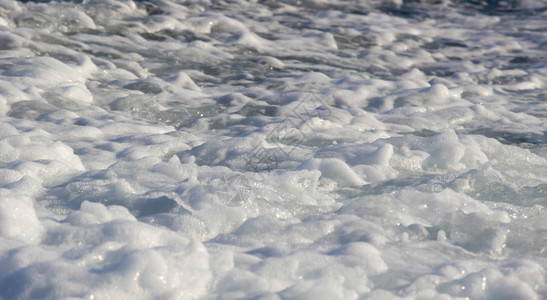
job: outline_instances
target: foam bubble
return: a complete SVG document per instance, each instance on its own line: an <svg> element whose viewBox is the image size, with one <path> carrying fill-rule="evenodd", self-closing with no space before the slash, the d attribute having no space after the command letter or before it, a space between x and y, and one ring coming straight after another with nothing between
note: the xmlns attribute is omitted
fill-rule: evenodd
<svg viewBox="0 0 547 300"><path fill-rule="evenodd" d="M39 220L33 205L32 199L28 197L13 195L2 195L0 202L0 235L5 238L19 240L24 243L39 243L45 233L45 229Z"/></svg>
<svg viewBox="0 0 547 300"><path fill-rule="evenodd" d="M333 180L342 186L351 186L358 187L367 183L361 178L346 164L342 161L338 159L332 158L327 158L323 159L311 159L304 162L298 169L319 170L324 177L328 178Z"/></svg>

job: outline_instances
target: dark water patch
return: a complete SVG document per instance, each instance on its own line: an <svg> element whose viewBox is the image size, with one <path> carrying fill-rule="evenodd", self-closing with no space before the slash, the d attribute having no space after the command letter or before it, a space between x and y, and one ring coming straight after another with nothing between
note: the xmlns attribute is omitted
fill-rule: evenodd
<svg viewBox="0 0 547 300"><path fill-rule="evenodd" d="M509 63L516 64L531 64L536 63L542 61L542 59L534 57L524 56L519 56L512 58L509 62Z"/></svg>
<svg viewBox="0 0 547 300"><path fill-rule="evenodd" d="M370 38L364 35L356 36L348 36L337 34L335 34L334 37L339 49L367 49L375 45L374 41Z"/></svg>
<svg viewBox="0 0 547 300"><path fill-rule="evenodd" d="M135 82L124 85L123 88L133 90L137 90L142 92L146 94L158 94L162 92L162 88L157 84L150 82L140 80Z"/></svg>
<svg viewBox="0 0 547 300"><path fill-rule="evenodd" d="M143 217L161 213L171 212L179 207L178 203L173 199L166 196L162 196L157 198L145 198L135 201L130 209L131 213L137 217Z"/></svg>
<svg viewBox="0 0 547 300"><path fill-rule="evenodd" d="M56 2L75 3L80 4L84 2L83 0L66 0L62 1L56 0L17 0L17 2L26 3L45 3Z"/></svg>
<svg viewBox="0 0 547 300"><path fill-rule="evenodd" d="M434 131L426 129L423 129L419 131L415 131L411 133L411 134L415 135L419 137L429 137L434 136L439 134L439 132Z"/></svg>
<svg viewBox="0 0 547 300"><path fill-rule="evenodd" d="M544 147L547 143L547 130L543 134L533 133L518 133L506 131L497 130L488 128L480 128L471 131L470 134L474 134L486 136L486 137L493 138L504 144L511 145L515 145L520 147L529 149L531 148Z"/></svg>
<svg viewBox="0 0 547 300"><path fill-rule="evenodd" d="M259 116L277 116L280 114L278 106L270 105L259 105L247 104L240 109L238 113L239 114L246 117Z"/></svg>
<svg viewBox="0 0 547 300"><path fill-rule="evenodd" d="M15 103L11 105L11 109L8 111L7 116L20 119L35 120L39 118L43 115L57 110L55 106L47 103L35 100L26 100L20 101Z"/></svg>
<svg viewBox="0 0 547 300"><path fill-rule="evenodd" d="M410 5L404 5L400 7L390 6L385 6L380 8L380 11L389 15L400 17L408 19L422 20L427 19L431 17L428 13Z"/></svg>
<svg viewBox="0 0 547 300"><path fill-rule="evenodd" d="M436 189L443 189L447 187L447 182L441 182L437 180L437 175L433 174L423 174L418 174L415 176L404 177L392 179L381 182L377 184L366 185L362 187L359 196L372 195L376 195L389 194L409 187L413 187L419 190L429 189L431 193L431 186L435 186Z"/></svg>
<svg viewBox="0 0 547 300"><path fill-rule="evenodd" d="M465 0L459 1L455 0L451 3L456 7L457 7L469 10L477 11L484 14L491 15L501 15L514 14L523 16L528 15L534 15L539 14L547 10L547 6L544 1L540 6L539 1L535 3L517 0Z"/></svg>
<svg viewBox="0 0 547 300"><path fill-rule="evenodd" d="M422 46L424 49L431 50L436 50L449 47L467 48L468 47L465 43L465 42L452 39L444 38L439 38L430 43L425 44Z"/></svg>

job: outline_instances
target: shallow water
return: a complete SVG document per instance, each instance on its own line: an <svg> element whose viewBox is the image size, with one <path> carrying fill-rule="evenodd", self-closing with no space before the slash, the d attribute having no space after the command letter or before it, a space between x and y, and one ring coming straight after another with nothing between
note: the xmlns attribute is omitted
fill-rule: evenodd
<svg viewBox="0 0 547 300"><path fill-rule="evenodd" d="M547 233L547 143L546 139L547 93L547 6L541 1L169 1L96 1L54 2L0 0L0 295L0 299L58 298L113 299L458 299L546 299Z"/></svg>

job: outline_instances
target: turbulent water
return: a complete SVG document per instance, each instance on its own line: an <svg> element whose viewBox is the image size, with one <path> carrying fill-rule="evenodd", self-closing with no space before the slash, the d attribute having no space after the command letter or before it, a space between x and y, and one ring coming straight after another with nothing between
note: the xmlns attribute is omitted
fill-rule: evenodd
<svg viewBox="0 0 547 300"><path fill-rule="evenodd" d="M159 0L155 1L93 0L58 2L0 0L0 299L547 299L547 4L541 0L489 1L344 1L309 0L295 1L203 1Z"/></svg>

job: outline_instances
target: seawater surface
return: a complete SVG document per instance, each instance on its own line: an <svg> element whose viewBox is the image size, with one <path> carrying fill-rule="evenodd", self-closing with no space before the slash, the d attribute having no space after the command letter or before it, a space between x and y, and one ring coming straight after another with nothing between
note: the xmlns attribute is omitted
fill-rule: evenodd
<svg viewBox="0 0 547 300"><path fill-rule="evenodd" d="M148 1L96 0L47 2L0 0L0 299L547 299L547 21L547 4L538 0L482 1L355 1L291 0L279 1Z"/></svg>

